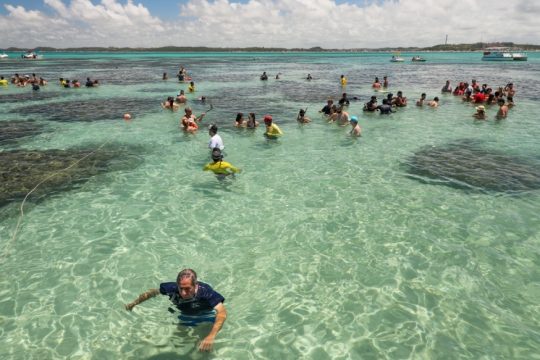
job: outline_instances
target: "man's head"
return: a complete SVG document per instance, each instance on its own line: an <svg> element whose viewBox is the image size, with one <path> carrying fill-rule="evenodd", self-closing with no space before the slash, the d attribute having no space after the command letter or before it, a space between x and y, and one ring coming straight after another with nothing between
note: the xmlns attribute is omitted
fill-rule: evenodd
<svg viewBox="0 0 540 360"><path fill-rule="evenodd" d="M505 104L505 100L501 98L497 100L497 102L499 106L503 106Z"/></svg>
<svg viewBox="0 0 540 360"><path fill-rule="evenodd" d="M213 135L217 134L218 130L218 128L215 124L211 124L211 126L210 124L208 128L209 130L209 134L212 135Z"/></svg>
<svg viewBox="0 0 540 360"><path fill-rule="evenodd" d="M178 274L177 279L177 283L179 291L179 294L182 299L189 299L195 296L197 289L197 276L194 270L190 269L184 269Z"/></svg>
<svg viewBox="0 0 540 360"><path fill-rule="evenodd" d="M190 107L186 107L185 110L185 114L189 116L192 114L192 109Z"/></svg>

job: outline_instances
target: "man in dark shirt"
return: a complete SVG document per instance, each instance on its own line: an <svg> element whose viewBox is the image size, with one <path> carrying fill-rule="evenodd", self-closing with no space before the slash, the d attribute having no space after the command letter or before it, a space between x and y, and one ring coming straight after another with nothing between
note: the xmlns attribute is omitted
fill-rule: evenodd
<svg viewBox="0 0 540 360"><path fill-rule="evenodd" d="M348 98L346 93L344 93L343 92L342 97L338 102L339 105L343 107L344 106L349 106L350 104L350 102Z"/></svg>
<svg viewBox="0 0 540 360"><path fill-rule="evenodd" d="M327 103L319 112L325 113L323 114L327 116L330 115L332 106L333 104L333 100L328 98Z"/></svg>
<svg viewBox="0 0 540 360"><path fill-rule="evenodd" d="M213 321L214 323L210 332L203 340L199 346L199 350L204 351L211 351L215 337L222 327L227 315L225 307L223 303L225 300L223 296L215 291L207 284L197 281L197 276L194 270L190 269L184 269L178 274L176 282L169 282L161 283L159 289L151 289L140 295L137 299L130 303L125 305L125 308L130 311L137 305L147 300L160 294L169 296L169 298L181 313L180 319L191 316L199 316L206 321ZM212 315L215 310L215 319Z"/></svg>
<svg viewBox="0 0 540 360"><path fill-rule="evenodd" d="M383 99L383 104L378 106L377 109L378 110L379 110L381 115L388 115L395 111L392 110L392 106L389 104L387 99Z"/></svg>

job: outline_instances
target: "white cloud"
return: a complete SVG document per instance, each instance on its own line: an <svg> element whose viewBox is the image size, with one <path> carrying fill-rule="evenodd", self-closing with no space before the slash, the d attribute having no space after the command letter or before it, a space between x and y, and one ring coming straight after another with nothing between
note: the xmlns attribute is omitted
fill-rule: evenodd
<svg viewBox="0 0 540 360"><path fill-rule="evenodd" d="M490 41L536 42L540 26L535 15L540 11L538 6L524 0L515 1L514 5L506 0L389 0L374 2L364 7L347 3L338 5L333 0L251 0L245 3L232 2L228 0L190 0L181 6L177 21L166 22L151 14L146 7L135 1L102 0L98 5L89 0L43 0L53 12L53 16L20 6L4 5L8 15L0 16L0 47L17 46L33 47L38 46L70 47L83 46L140 46L149 47L169 45L184 46L229 46L302 47L321 46L325 48L343 48L397 46L428 46L442 43L448 33L450 43Z"/></svg>

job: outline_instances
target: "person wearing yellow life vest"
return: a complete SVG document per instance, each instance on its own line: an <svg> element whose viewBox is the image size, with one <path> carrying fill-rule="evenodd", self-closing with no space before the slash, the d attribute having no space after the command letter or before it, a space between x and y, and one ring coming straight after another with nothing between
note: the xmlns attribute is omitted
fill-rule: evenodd
<svg viewBox="0 0 540 360"><path fill-rule="evenodd" d="M213 162L206 165L203 169L203 171L211 171L220 178L223 178L230 175L234 176L234 174L242 171L238 168L237 168L228 162L223 161L223 157L222 153L220 149L216 147L212 150L212 154L211 154Z"/></svg>
<svg viewBox="0 0 540 360"><path fill-rule="evenodd" d="M283 135L283 133L279 127L274 123L273 124L273 119L271 115L265 115L264 118L264 122L266 126L266 130L264 134L265 137L271 139L276 139L281 136Z"/></svg>

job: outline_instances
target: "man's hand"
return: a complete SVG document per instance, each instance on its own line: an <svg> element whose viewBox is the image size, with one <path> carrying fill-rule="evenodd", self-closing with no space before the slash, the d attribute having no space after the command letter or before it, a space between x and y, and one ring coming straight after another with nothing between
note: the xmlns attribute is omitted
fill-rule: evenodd
<svg viewBox="0 0 540 360"><path fill-rule="evenodd" d="M211 351L212 349L213 344L214 340L214 337L210 335L209 335L200 343L199 347L199 351Z"/></svg>
<svg viewBox="0 0 540 360"><path fill-rule="evenodd" d="M134 303L128 303L130 304L125 304L125 309L129 311L133 311L132 310L135 305Z"/></svg>

